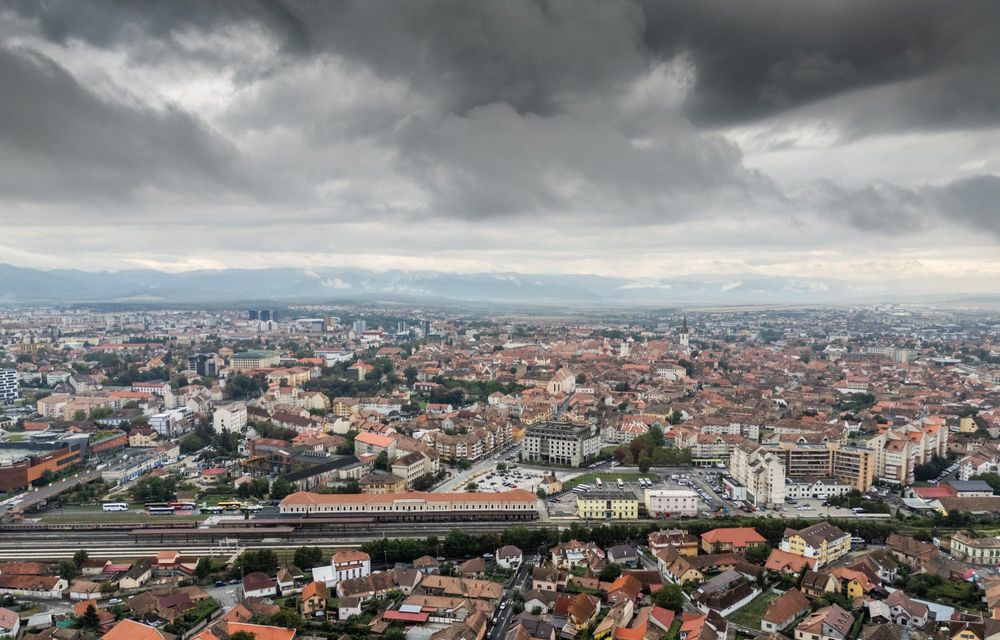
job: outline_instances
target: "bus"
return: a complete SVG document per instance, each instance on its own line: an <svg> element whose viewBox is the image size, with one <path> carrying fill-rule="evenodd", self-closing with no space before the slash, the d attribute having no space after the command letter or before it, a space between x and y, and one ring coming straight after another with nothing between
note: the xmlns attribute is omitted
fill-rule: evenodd
<svg viewBox="0 0 1000 640"><path fill-rule="evenodd" d="M218 506L204 506L200 508L201 513L208 514L220 514L223 512L223 508Z"/></svg>
<svg viewBox="0 0 1000 640"><path fill-rule="evenodd" d="M242 511L253 513L259 512L263 510L263 506L255 504L251 505L249 504L242 507Z"/></svg>
<svg viewBox="0 0 1000 640"><path fill-rule="evenodd" d="M169 504L177 511L192 511L196 508L196 504L194 502L184 501L176 501Z"/></svg>
<svg viewBox="0 0 1000 640"><path fill-rule="evenodd" d="M596 485L598 488L602 488L603 484L602 480L600 478L596 478L595 481Z"/></svg>
<svg viewBox="0 0 1000 640"><path fill-rule="evenodd" d="M146 504L146 510L149 515L173 515L175 511L173 506L165 503L159 503L155 504Z"/></svg>
<svg viewBox="0 0 1000 640"><path fill-rule="evenodd" d="M123 502L111 502L105 503L102 506L103 511L108 512L121 512L128 511L128 507L127 503Z"/></svg>
<svg viewBox="0 0 1000 640"><path fill-rule="evenodd" d="M624 484L622 479L620 478L617 479L617 484L619 489L623 489L624 488Z"/></svg>
<svg viewBox="0 0 1000 640"><path fill-rule="evenodd" d="M240 510L242 506L241 502L237 500L226 500L218 503L218 506L226 510Z"/></svg>

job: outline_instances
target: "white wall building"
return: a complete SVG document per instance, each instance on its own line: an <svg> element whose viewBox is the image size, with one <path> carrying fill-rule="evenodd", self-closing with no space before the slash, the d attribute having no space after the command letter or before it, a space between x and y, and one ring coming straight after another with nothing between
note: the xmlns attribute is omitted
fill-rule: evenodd
<svg viewBox="0 0 1000 640"><path fill-rule="evenodd" d="M668 489L646 489L644 493L644 504L650 517L672 517L695 516L698 510L698 500L697 495L693 490L681 489L676 490Z"/></svg>
<svg viewBox="0 0 1000 640"><path fill-rule="evenodd" d="M247 424L247 408L245 404L241 402L236 402L217 406L213 414L213 427L215 431L220 433L225 430L231 432L238 432L244 428Z"/></svg>

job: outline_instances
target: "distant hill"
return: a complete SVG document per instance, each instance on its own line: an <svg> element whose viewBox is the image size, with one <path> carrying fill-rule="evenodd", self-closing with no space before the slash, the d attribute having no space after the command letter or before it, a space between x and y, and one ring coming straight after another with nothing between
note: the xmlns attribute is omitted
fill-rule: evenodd
<svg viewBox="0 0 1000 640"><path fill-rule="evenodd" d="M883 300L892 296L872 292L857 294L844 282L827 279L776 277L748 275L694 276L657 279L634 279L585 275L551 275L508 273L452 273L421 271L374 271L352 268L293 269L289 268L206 270L172 273L149 270L132 270L113 272L88 272L76 270L36 270L0 264L0 303L222 303L269 300L282 302L387 300L495 303L522 303L542 305L579 304L601 306L700 304L740 305L753 304L822 304ZM886 283L884 291L892 291L891 283Z"/></svg>

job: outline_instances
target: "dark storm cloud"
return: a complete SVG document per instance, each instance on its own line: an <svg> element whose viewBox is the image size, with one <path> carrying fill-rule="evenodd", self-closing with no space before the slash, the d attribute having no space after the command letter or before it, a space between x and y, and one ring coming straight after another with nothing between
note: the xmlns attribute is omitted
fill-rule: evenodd
<svg viewBox="0 0 1000 640"><path fill-rule="evenodd" d="M281 203L331 217L398 208L417 215L491 219L557 213L639 224L752 213L772 205L775 220L800 205L782 194L772 178L746 168L741 147L709 130L822 106L837 116L838 140L905 131L990 126L1000 122L1000 3L984 0L957 3L913 0L803 2L784 0L745 3L704 0L649 1L543 0L476 2L465 0L358 1L18 0L6 6L36 30L29 35L70 50L81 41L147 69L169 68L163 77L224 75L226 97L198 95L190 112L150 90L143 99L125 95L115 100L23 42L15 47L0 33L0 79L6 95L0 103L0 190L9 197L40 200L85 196L126 199L145 189L207 201L232 194L280 194ZM932 189L873 182L858 188L823 182L800 204L857 229L886 231L924 229L948 215L977 230L998 228L989 201L996 184L986 177ZM631 107L625 97L659 68L675 65L690 72L674 100L655 91ZM230 45L251 42L259 30L270 38L259 54ZM225 104L214 111L197 109L213 100Z"/></svg>
<svg viewBox="0 0 1000 640"><path fill-rule="evenodd" d="M688 55L695 66L695 83L684 111L694 123L714 125L748 122L849 91L935 77L936 81L910 88L897 119L858 120L856 134L909 127L965 127L998 121L997 93L984 88L995 75L1000 52L1000 3L987 0L960 2L913 0L803 2L794 0L735 3L722 0L620 1L532 0L478 3L456 0L322 2L265 0L125 2L109 0L24 0L16 5L22 14L37 19L47 36L60 42L77 37L105 46L142 34L167 41L183 29L214 30L235 23L254 23L273 33L287 53L306 57L329 51L369 66L376 73L435 90L451 110L461 114L478 106L504 101L519 112L558 113L567 97L613 91L659 59ZM950 93L936 91L950 85Z"/></svg>
<svg viewBox="0 0 1000 640"><path fill-rule="evenodd" d="M975 83L993 76L1000 53L1000 4L987 0L956 3L951 2L911 0L812 2L795 0L737 3L714 0L682 0L644 3L647 28L645 41L650 50L666 55L688 52L697 68L697 84L684 109L696 123L723 124L748 121L848 91L940 74L962 73L967 82L957 83L952 94L935 98L939 112L936 126L965 126L959 105L982 95ZM935 97L930 89L917 97ZM909 109L922 109L920 103L909 103ZM1000 114L995 108L992 121Z"/></svg>
<svg viewBox="0 0 1000 640"><path fill-rule="evenodd" d="M0 102L0 193L7 197L42 201L87 198L122 200L145 188L176 189L197 192L240 187L241 179L232 170L233 157L228 145L187 114L177 109L154 110L128 101L114 102L96 96L53 60L27 49L0 48L0 82L5 96Z"/></svg>
<svg viewBox="0 0 1000 640"><path fill-rule="evenodd" d="M925 228L934 223L960 223L972 229L1000 236L1000 177L993 175L979 175L949 182L943 185L917 188L908 188L880 183L859 188L843 188L828 182L819 183L811 196L816 209L823 215L842 218L855 228L890 235L908 234Z"/></svg>

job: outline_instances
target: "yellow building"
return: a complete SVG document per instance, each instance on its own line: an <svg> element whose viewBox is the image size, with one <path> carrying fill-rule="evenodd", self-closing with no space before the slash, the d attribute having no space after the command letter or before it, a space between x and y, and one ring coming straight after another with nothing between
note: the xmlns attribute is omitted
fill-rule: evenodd
<svg viewBox="0 0 1000 640"><path fill-rule="evenodd" d="M962 433L972 433L978 431L978 426L975 422L971 416L966 416L959 419L959 431Z"/></svg>
<svg viewBox="0 0 1000 640"><path fill-rule="evenodd" d="M639 500L632 492L613 490L593 490L578 495L578 516L582 518L602 520L615 520L638 519L638 508Z"/></svg>
<svg viewBox="0 0 1000 640"><path fill-rule="evenodd" d="M828 522L820 522L798 531L788 530L780 545L780 550L816 560L815 569L830 563L850 552L851 546L851 536Z"/></svg>
<svg viewBox="0 0 1000 640"><path fill-rule="evenodd" d="M373 471L373 472L362 476L359 480L359 484L363 493L371 495L380 495L400 493L404 492L406 487L405 479L390 473L379 471Z"/></svg>

